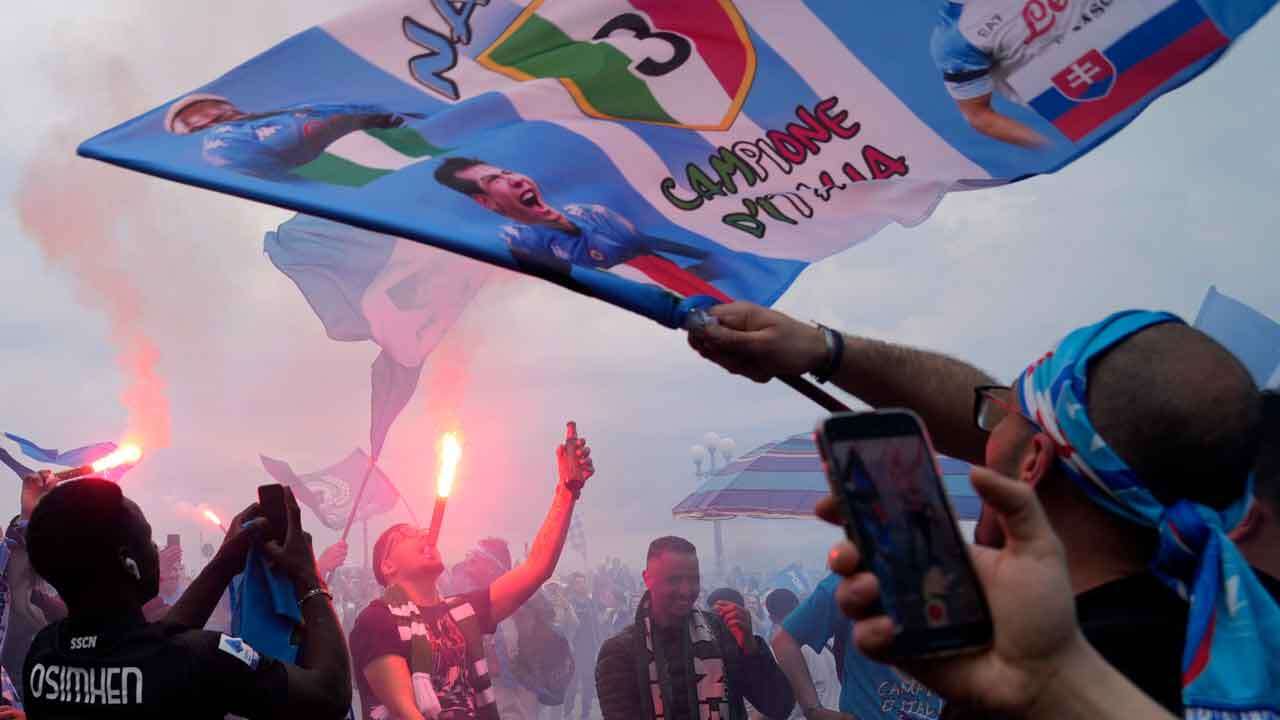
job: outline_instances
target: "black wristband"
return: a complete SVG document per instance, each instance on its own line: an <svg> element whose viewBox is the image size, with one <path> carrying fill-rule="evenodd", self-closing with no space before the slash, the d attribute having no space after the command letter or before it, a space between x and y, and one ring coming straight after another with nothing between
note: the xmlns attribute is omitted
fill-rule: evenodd
<svg viewBox="0 0 1280 720"><path fill-rule="evenodd" d="M827 383L839 370L842 363L845 345L842 333L821 324L817 324L818 328L823 331L827 346L828 353L826 363L821 367L815 370L810 374L820 383Z"/></svg>

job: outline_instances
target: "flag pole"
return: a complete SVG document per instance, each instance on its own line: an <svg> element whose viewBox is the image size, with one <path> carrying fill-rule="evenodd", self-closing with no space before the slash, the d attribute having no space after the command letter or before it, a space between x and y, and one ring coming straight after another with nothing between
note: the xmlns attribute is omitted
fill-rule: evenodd
<svg viewBox="0 0 1280 720"><path fill-rule="evenodd" d="M354 501L348 518L345 525L341 538L341 542L346 542L368 482L376 465L377 456L370 456L370 461Z"/></svg>
<svg viewBox="0 0 1280 720"><path fill-rule="evenodd" d="M813 383L798 375L778 376L779 380L829 412L847 412L851 409L845 404ZM718 320L707 312L705 306L691 308L684 319L684 328L691 333L699 331L710 325L718 324Z"/></svg>
<svg viewBox="0 0 1280 720"><path fill-rule="evenodd" d="M829 412L849 412L851 408L815 384L799 376L780 376L777 378L787 385Z"/></svg>

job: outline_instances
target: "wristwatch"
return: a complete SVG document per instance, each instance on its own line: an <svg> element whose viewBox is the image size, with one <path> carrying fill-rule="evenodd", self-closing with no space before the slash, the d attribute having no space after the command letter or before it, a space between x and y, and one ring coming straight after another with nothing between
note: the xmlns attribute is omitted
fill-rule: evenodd
<svg viewBox="0 0 1280 720"><path fill-rule="evenodd" d="M824 364L810 373L819 383L826 383L839 371L843 358L845 344L843 336L840 332L819 323L814 323L823 333L826 344L826 358Z"/></svg>

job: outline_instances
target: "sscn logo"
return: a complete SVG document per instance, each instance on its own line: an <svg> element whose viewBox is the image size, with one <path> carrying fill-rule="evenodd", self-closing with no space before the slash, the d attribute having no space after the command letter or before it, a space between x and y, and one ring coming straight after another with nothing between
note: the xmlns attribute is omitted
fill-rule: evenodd
<svg viewBox="0 0 1280 720"><path fill-rule="evenodd" d="M86 636L82 637L72 638L70 642L70 649L74 650L91 649L96 647L97 636Z"/></svg>

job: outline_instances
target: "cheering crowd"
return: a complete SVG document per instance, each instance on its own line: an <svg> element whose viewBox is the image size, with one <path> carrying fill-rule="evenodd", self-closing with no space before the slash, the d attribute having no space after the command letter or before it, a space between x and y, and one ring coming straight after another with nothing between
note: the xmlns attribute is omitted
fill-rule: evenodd
<svg viewBox="0 0 1280 720"><path fill-rule="evenodd" d="M746 303L715 306L688 341L703 357L757 381L812 373L876 407L910 407L925 421L940 452L974 463L972 484L984 503L971 555L995 625L992 643L958 655L906 657L894 654L895 624L884 612L879 584L855 545L843 541L803 563L826 561L832 573L801 588L772 587L740 577L720 588L704 588L697 549L680 536L655 538L644 553L639 578L617 559L588 574L557 571L575 505L595 471L590 449L572 425L555 454L558 477L552 505L521 563L502 539L486 539L450 568L425 528L396 524L376 539L371 578L340 570L345 545L315 556L297 502L286 492L286 528L273 528L256 503L237 516L206 568L174 599L174 552L163 558L142 510L113 483L96 477L69 481L24 469L21 514L8 526L3 555L5 701L0 718L344 718L355 704L364 720L590 718L597 704L605 720L1002 717L1045 718L1280 717L1280 397L1260 392L1240 362L1220 345L1170 314L1133 311L1116 314L1071 332L1009 385L942 354L846 335ZM258 646L211 622L229 585L257 557L292 590L296 622L279 647ZM843 525L841 504L830 497L816 508L821 519Z"/></svg>

